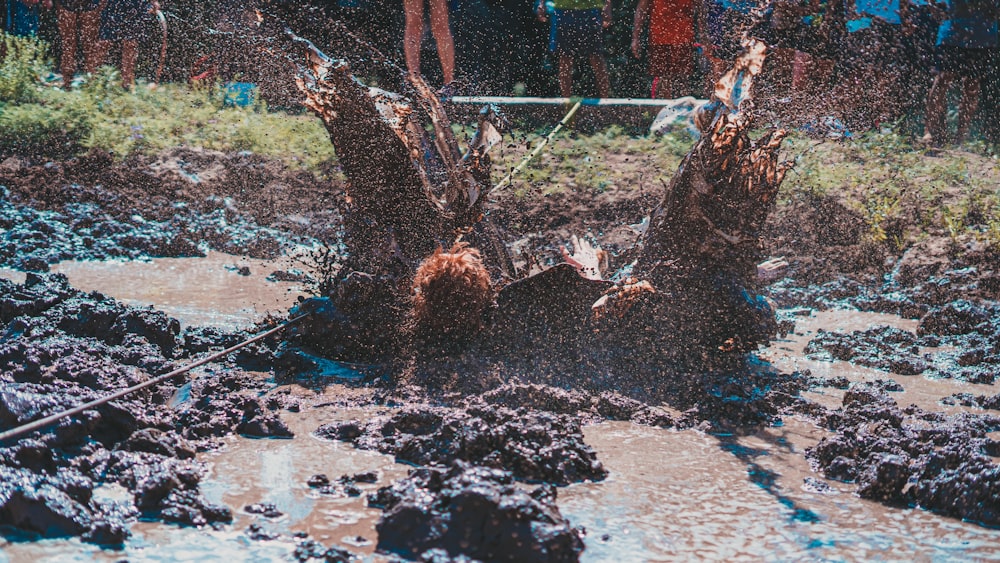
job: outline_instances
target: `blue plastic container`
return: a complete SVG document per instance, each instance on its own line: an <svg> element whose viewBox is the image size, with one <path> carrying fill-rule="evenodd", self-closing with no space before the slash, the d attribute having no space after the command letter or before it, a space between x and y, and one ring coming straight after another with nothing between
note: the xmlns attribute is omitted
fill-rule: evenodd
<svg viewBox="0 0 1000 563"><path fill-rule="evenodd" d="M254 83L242 82L230 82L225 84L224 88L225 92L224 105L235 107L247 107L253 104L256 96L257 87Z"/></svg>

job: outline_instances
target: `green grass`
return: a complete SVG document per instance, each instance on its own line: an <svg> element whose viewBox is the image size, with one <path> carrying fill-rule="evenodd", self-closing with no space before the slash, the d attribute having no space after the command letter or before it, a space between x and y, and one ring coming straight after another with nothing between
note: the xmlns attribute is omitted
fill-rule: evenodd
<svg viewBox="0 0 1000 563"><path fill-rule="evenodd" d="M693 144L693 140L685 134L665 136L635 136L626 134L621 127L612 126L605 130L589 135L579 135L571 131L562 131L537 158L531 161L521 174L513 179L512 187L515 194L522 197L538 193L544 194L571 191L596 194L615 189L650 188L670 179L683 157ZM548 130L528 132L516 131L510 136L514 139L494 155L495 177L501 178L516 165L548 134Z"/></svg>
<svg viewBox="0 0 1000 563"><path fill-rule="evenodd" d="M195 88L185 84L164 84L153 90L141 83L130 93L119 87L116 72L106 67L80 88L67 92L41 82L38 77L52 70L47 47L43 42L1 36L9 55L0 65L0 152L33 152L48 155L102 148L122 158L135 153L153 154L179 146L228 151L247 151L284 160L289 166L319 173L333 169L335 154L321 122L312 115L273 111L260 101L245 108L226 106L224 91L217 85ZM866 219L870 241L901 248L929 233L951 237L956 242L972 236L1000 248L1000 161L983 150L954 150L930 152L897 133L868 133L846 141L818 141L795 133L786 141L785 156L795 162L779 193L779 208L806 195L836 197ZM694 141L684 133L640 137L613 126L597 133L581 134L570 129L560 132L551 144L514 179L508 192L520 198L560 192L594 196L613 190L640 190L658 193L671 178ZM504 177L550 130L513 131L494 152L494 180ZM466 140L473 134L469 126L454 126L457 138Z"/></svg>
<svg viewBox="0 0 1000 563"><path fill-rule="evenodd" d="M945 234L957 242L964 237L974 237L1000 248L1000 166L995 157L961 150L930 151L895 133L867 133L851 141L820 142L794 135L785 146L789 155L795 155L796 166L782 185L780 200L786 203L801 194L838 197L847 205L859 211L868 223L872 241L901 247L916 240L924 233ZM893 221L901 222L909 227L900 240L893 240L885 231L886 224Z"/></svg>
<svg viewBox="0 0 1000 563"><path fill-rule="evenodd" d="M141 82L129 93L120 87L117 73L108 67L102 69L80 88L67 91L40 82L37 78L51 70L51 64L45 57L45 44L36 41L24 45L4 62L0 76L0 151L36 152L52 146L53 142L80 150L102 148L122 157L139 152L152 154L177 146L197 147L223 151L247 151L284 160L291 166L318 172L327 169L334 156L333 148L320 121L309 114L297 115L271 110L261 101L244 108L225 105L225 92L217 85L195 88L185 84L163 84L153 90Z"/></svg>

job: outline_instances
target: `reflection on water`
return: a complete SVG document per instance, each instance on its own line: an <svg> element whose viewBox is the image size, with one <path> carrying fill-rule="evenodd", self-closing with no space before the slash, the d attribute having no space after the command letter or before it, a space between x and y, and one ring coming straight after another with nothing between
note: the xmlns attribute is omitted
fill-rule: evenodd
<svg viewBox="0 0 1000 563"><path fill-rule="evenodd" d="M850 311L824 311L796 319L796 331L785 339L776 341L761 355L779 369L786 372L808 370L813 376L827 378L842 376L853 382L893 379L903 387L903 391L889 394L901 406L913 404L925 409L952 413L967 409L957 406L944 406L939 403L940 399L955 393L971 393L975 395L994 395L998 391L995 385L976 384L954 379L934 379L921 376L904 376L855 365L844 361L817 361L805 357L804 350L809 341L814 338L818 330L850 332L862 331L877 325L889 325L915 333L918 322L893 315ZM806 397L831 409L841 405L844 391L833 388L824 388L804 393Z"/></svg>
<svg viewBox="0 0 1000 563"><path fill-rule="evenodd" d="M805 448L817 442L822 433L813 425L794 419L746 438L718 437L694 431L659 430L625 423L607 423L587 428L585 435L611 473L604 483L574 485L560 491L560 507L575 525L584 525L588 532L584 561L745 560L930 560L1000 558L1000 532L915 509L894 509L856 497L853 486L827 481L811 471L803 455Z"/></svg>
<svg viewBox="0 0 1000 563"><path fill-rule="evenodd" d="M574 525L587 528L585 561L744 560L939 560L1000 559L1000 532L916 509L896 509L858 498L851 485L826 480L809 468L803 452L821 439L824 431L809 422L792 418L748 436L712 435L693 430L679 432L616 422L586 427L585 436L611 474L605 482L573 485L559 490L559 505ZM360 485L367 492L404 475L407 469L389 457L314 438L309 433L322 423L355 417L370 418L376 411L339 408L333 400L344 389L332 386L300 413L281 414L297 436L291 440L230 439L224 451L199 455L211 468L202 488L211 500L229 505L234 511L235 523L221 530L198 530L148 522L136 524L124 551L104 551L72 539L8 544L0 538L0 562L128 561L288 561L295 544L288 536L303 531L326 545L340 545L377 562L388 559L372 554L379 511L366 508L364 499L322 495L305 484L310 475L323 473L332 479L374 469L380 474L378 485ZM275 267L219 254L193 262L158 260L149 263L60 265L75 285L162 308L191 322L244 322L266 309L284 310L293 299L289 284L272 284L262 279ZM761 354L782 370L809 369L817 376L844 376L853 381L894 378L906 391L891 394L898 402L938 410L959 410L938 404L938 399L956 392L996 394L994 386L893 375L840 362L822 362L805 359L802 349L818 329L864 330L873 324L890 324L913 331L916 323L887 315L829 312L798 319L798 331ZM272 520L244 512L245 505L272 502L285 516ZM248 538L247 528L256 521L266 530L284 534L285 540L255 541ZM843 390L821 389L807 395L830 407L840 406ZM253 276L242 277L224 267L231 264L249 265Z"/></svg>

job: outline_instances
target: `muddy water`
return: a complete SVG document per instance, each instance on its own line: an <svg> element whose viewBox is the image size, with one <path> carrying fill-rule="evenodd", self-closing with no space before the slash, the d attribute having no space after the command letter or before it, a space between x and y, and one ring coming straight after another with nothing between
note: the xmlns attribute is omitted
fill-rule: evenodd
<svg viewBox="0 0 1000 563"><path fill-rule="evenodd" d="M998 391L997 386L970 383L952 379L934 379L921 376L905 376L854 365L848 362L838 361L830 362L813 360L805 357L804 348L815 335L818 330L852 332L865 330L877 325L889 325L915 333L918 322L892 315L851 311L824 311L797 318L795 332L784 339L775 342L760 355L782 371L809 370L813 376L822 377L844 376L853 382L892 379L904 387L904 391L890 394L902 406L914 404L924 409L955 413L966 408L942 406L938 401L943 397L962 392L977 395L995 395ZM832 388L826 388L803 394L827 407L836 407L841 404L844 391Z"/></svg>
<svg viewBox="0 0 1000 563"><path fill-rule="evenodd" d="M290 257L269 262L210 251L205 258L159 258L146 261L69 261L53 265L51 271L65 274L73 286L85 291L99 291L130 305L152 305L179 320L183 326L214 326L226 328L242 328L250 326L269 312L284 314L303 292L301 284L286 282L270 282L265 279L271 272L298 266ZM24 273L0 268L0 276L23 283Z"/></svg>
<svg viewBox="0 0 1000 563"><path fill-rule="evenodd" d="M587 427L585 436L611 474L605 482L572 485L559 490L559 506L574 524L587 529L585 561L750 560L969 560L1000 559L1000 532L916 509L891 508L856 497L852 486L825 480L810 469L803 453L823 437L823 431L810 423L788 417L782 424L747 436L715 436L692 430L679 432L616 422ZM402 476L407 469L389 457L314 438L309 433L323 422L376 415L376 410L352 410L329 405L329 399L345 390L331 385L322 397L303 390L303 412L281 415L297 435L294 440L229 439L223 451L199 455L211 468L203 486L210 500L226 503L235 511L235 523L220 530L195 530L154 523L137 523L124 551L107 551L68 540L0 544L0 561L171 561L286 561L295 547L291 534L302 531L325 544L349 548L370 561L387 560L373 553L377 512L366 507L362 498L322 495L305 485L309 476L322 472L335 481L338 477L375 469L380 477L377 485L360 485L366 492ZM782 369L810 369L815 376L845 376L854 381L894 378L906 391L892 394L900 404L915 403L927 409L957 410L939 405L938 399L956 392L997 393L993 386L894 375L841 363L807 360L801 350L818 329L864 330L874 324L889 324L913 331L915 323L897 317L846 312L827 312L799 318L796 332L761 354ZM173 276L200 288L211 279L233 278L249 286L248 293L281 302L283 294L262 278L268 271L250 265L253 275L246 279L223 268L235 258L218 255L201 264L174 262ZM211 315L225 304L242 305L244 300L214 289L190 301ZM273 520L245 512L244 507L257 502L273 502L285 516ZM120 274L109 283L95 274L93 288L113 294L130 286ZM252 522L284 538L267 542L251 540L247 530ZM165 290L162 303L154 292L144 293L146 302L165 309L184 293ZM843 391L825 389L809 396L831 406L839 405ZM194 272L219 267L212 275ZM101 494L128 494L119 489ZM227 315L242 314L229 308Z"/></svg>

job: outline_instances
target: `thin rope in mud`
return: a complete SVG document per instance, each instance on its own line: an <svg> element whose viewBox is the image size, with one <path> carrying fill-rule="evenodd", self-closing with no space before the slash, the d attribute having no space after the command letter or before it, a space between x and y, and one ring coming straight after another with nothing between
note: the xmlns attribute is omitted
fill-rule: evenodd
<svg viewBox="0 0 1000 563"><path fill-rule="evenodd" d="M225 356L256 342L275 334L310 315L312 313L305 313L251 338L219 352L210 355L185 366L131 387L118 391L112 394L55 414L34 421L4 432L0 433L0 444L17 437L46 427L62 419L79 414L170 379Z"/></svg>
<svg viewBox="0 0 1000 563"><path fill-rule="evenodd" d="M566 126L575 114L582 106L582 100L575 103L569 111L563 118L543 140L536 146L532 152L527 155L499 182L490 190L490 193L505 188L511 184L514 176L522 171L527 164L537 156L554 138L557 133L565 126Z"/></svg>

